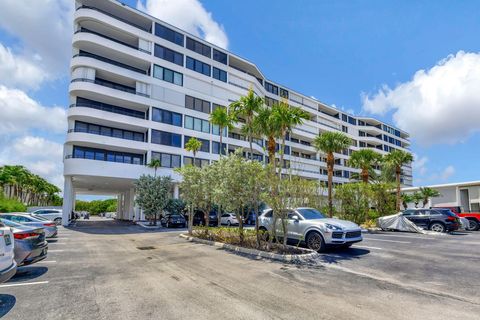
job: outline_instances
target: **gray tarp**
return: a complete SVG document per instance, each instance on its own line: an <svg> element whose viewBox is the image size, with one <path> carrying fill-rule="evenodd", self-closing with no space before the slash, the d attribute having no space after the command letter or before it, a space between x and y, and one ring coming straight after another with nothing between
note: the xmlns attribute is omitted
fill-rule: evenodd
<svg viewBox="0 0 480 320"><path fill-rule="evenodd" d="M401 212L397 214L388 216L381 217L377 219L377 226L383 230L394 230L411 232L420 233L425 233L425 231L417 226L412 222L403 216Z"/></svg>

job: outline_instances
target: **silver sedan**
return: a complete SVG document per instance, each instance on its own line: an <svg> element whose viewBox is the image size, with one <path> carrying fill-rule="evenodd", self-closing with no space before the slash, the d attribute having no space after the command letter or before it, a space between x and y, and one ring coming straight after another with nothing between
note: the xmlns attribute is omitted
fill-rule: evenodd
<svg viewBox="0 0 480 320"><path fill-rule="evenodd" d="M34 217L29 214L25 213L3 213L5 214L0 214L0 218L8 220L24 225L33 227L42 228L45 230L45 235L47 238L56 237L58 230L57 225L55 222L48 220Z"/></svg>
<svg viewBox="0 0 480 320"><path fill-rule="evenodd" d="M289 210L286 215L288 224L287 235L288 239L300 242L304 242L308 248L319 252L323 251L328 247L336 246L341 247L349 247L353 244L363 240L361 230L359 226L353 222L332 218L327 218L316 209L303 207ZM270 233L273 229L274 214L272 209L266 209L259 218L259 229ZM276 228L276 234L283 238L282 220L277 219Z"/></svg>

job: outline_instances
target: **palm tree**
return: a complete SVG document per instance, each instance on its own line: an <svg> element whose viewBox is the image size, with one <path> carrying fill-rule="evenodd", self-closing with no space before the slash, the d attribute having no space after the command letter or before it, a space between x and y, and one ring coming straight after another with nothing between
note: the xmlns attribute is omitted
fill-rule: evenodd
<svg viewBox="0 0 480 320"><path fill-rule="evenodd" d="M276 145L276 139L281 137L281 130L275 118L274 114L273 109L265 106L259 109L257 115L254 119L252 123L252 132L254 135L265 136L267 140L266 150L269 158L269 162L272 166L274 173L276 163L275 159Z"/></svg>
<svg viewBox="0 0 480 320"><path fill-rule="evenodd" d="M252 88L250 88L246 96L242 96L239 100L230 104L230 109L234 118L241 117L245 119L245 132L249 142L250 152L250 158L253 159L253 147L252 143L253 135L253 128L252 124L256 115L264 103L263 98L256 96Z"/></svg>
<svg viewBox="0 0 480 320"><path fill-rule="evenodd" d="M334 153L338 153L342 150L349 147L351 145L351 141L348 136L341 132L334 132L328 131L322 133L314 139L313 144L314 148L319 152L325 153L327 157L328 183L328 196L329 216L332 217L333 213L332 188L332 184L334 165L335 160Z"/></svg>
<svg viewBox="0 0 480 320"><path fill-rule="evenodd" d="M429 199L435 197L439 197L441 194L437 190L427 187L421 187L420 190L420 195L423 197L422 202L423 208L425 208L425 207L429 201Z"/></svg>
<svg viewBox="0 0 480 320"><path fill-rule="evenodd" d="M277 103L272 106L274 120L279 130L282 139L281 146L280 159L279 174L280 178L283 165L284 154L285 148L285 142L287 133L291 132L293 128L297 126L302 124L305 120L309 120L311 116L307 112L299 108L289 106L286 101L282 101L279 103Z"/></svg>
<svg viewBox="0 0 480 320"><path fill-rule="evenodd" d="M193 160L192 162L195 167L196 153L200 150L202 146L202 142L195 138L195 137L191 137L185 145L185 150L189 151L193 153Z"/></svg>
<svg viewBox="0 0 480 320"><path fill-rule="evenodd" d="M159 159L152 159L148 164L147 166L154 169L154 177L156 177L157 170L161 165L161 163Z"/></svg>
<svg viewBox="0 0 480 320"><path fill-rule="evenodd" d="M419 192L414 192L412 195L413 203L414 201L415 208L419 208L418 207L419 202L423 200L423 195Z"/></svg>
<svg viewBox="0 0 480 320"><path fill-rule="evenodd" d="M382 158L381 154L371 149L361 149L353 152L348 161L351 166L357 168L361 169L360 175L361 179L364 183L368 183L370 175L374 172L373 170L375 166L380 162Z"/></svg>
<svg viewBox="0 0 480 320"><path fill-rule="evenodd" d="M390 153L384 157L386 164L391 166L395 169L396 183L396 210L400 212L401 198L401 185L400 176L402 172L401 166L409 163L413 161L413 156L409 153L404 151L398 150L394 150Z"/></svg>
<svg viewBox="0 0 480 320"><path fill-rule="evenodd" d="M226 128L230 131L232 129L234 120L225 107L218 107L211 113L210 117L210 121L213 125L217 125L219 127L220 135L220 158L222 155L224 150L223 149L223 145L222 141L224 128Z"/></svg>
<svg viewBox="0 0 480 320"><path fill-rule="evenodd" d="M412 194L408 194L405 193L401 194L402 204L405 210L408 209L408 203L414 202L414 199Z"/></svg>

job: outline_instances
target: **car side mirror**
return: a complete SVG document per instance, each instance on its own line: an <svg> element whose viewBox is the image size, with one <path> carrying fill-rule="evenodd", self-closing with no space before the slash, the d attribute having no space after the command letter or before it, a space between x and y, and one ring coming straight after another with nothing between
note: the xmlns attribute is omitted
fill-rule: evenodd
<svg viewBox="0 0 480 320"><path fill-rule="evenodd" d="M294 215L290 218L296 222L300 221L299 220L299 216L298 215Z"/></svg>

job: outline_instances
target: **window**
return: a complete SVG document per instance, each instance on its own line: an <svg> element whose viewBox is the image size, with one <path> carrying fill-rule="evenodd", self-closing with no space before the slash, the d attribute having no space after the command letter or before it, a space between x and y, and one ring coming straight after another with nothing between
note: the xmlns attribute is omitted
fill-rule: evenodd
<svg viewBox="0 0 480 320"><path fill-rule="evenodd" d="M181 135L169 132L162 131L156 130L152 130L152 134L151 141L153 143L164 145L181 148Z"/></svg>
<svg viewBox="0 0 480 320"><path fill-rule="evenodd" d="M198 111L205 113L210 113L210 102L197 98L196 98L186 95L185 104L186 108Z"/></svg>
<svg viewBox="0 0 480 320"><path fill-rule="evenodd" d="M154 121L172 125L181 127L182 125L182 114L161 109L157 108L152 108L152 120Z"/></svg>
<svg viewBox="0 0 480 320"><path fill-rule="evenodd" d="M161 167L170 168L179 168L181 165L181 156L179 155L170 154L166 153L152 152L152 159L155 159L160 160L160 165Z"/></svg>
<svg viewBox="0 0 480 320"><path fill-rule="evenodd" d="M280 96L287 99L289 98L289 92L285 89L280 88Z"/></svg>
<svg viewBox="0 0 480 320"><path fill-rule="evenodd" d="M220 154L220 143L218 142L212 141L212 153L215 154ZM222 143L222 147L221 150L223 155L226 155L226 151L227 145L224 143Z"/></svg>
<svg viewBox="0 0 480 320"><path fill-rule="evenodd" d="M227 82L227 73L223 70L219 69L215 67L213 67L213 78L214 78L221 81L226 82Z"/></svg>
<svg viewBox="0 0 480 320"><path fill-rule="evenodd" d="M200 54L205 56L209 58L211 58L211 47L200 42L187 37L186 45L187 49L189 49Z"/></svg>
<svg viewBox="0 0 480 320"><path fill-rule="evenodd" d="M278 100L265 96L264 100L266 105L270 107L272 107L272 105L278 103Z"/></svg>
<svg viewBox="0 0 480 320"><path fill-rule="evenodd" d="M209 153L210 151L210 141L208 140L203 139L199 138L195 138L198 140L202 143L202 145L199 151ZM191 137L187 136L185 136L184 143L184 148L185 146Z"/></svg>
<svg viewBox="0 0 480 320"><path fill-rule="evenodd" d="M213 60L217 61L226 65L227 65L227 54L224 53L215 49L213 49Z"/></svg>
<svg viewBox="0 0 480 320"><path fill-rule="evenodd" d="M184 45L184 38L183 34L182 34L164 26L157 23L155 23L155 35L166 40L174 43L183 47Z"/></svg>
<svg viewBox="0 0 480 320"><path fill-rule="evenodd" d="M153 76L156 78L181 86L183 86L183 74L174 71L157 65L154 65Z"/></svg>
<svg viewBox="0 0 480 320"><path fill-rule="evenodd" d="M348 133L348 127L343 125L342 126L342 131L346 133Z"/></svg>
<svg viewBox="0 0 480 320"><path fill-rule="evenodd" d="M212 125L212 134L216 135L220 135L220 129L218 125ZM225 128L227 127L223 128L223 136L227 137L227 128Z"/></svg>
<svg viewBox="0 0 480 320"><path fill-rule="evenodd" d="M197 131L206 133L210 133L210 125L209 121L185 115L185 128Z"/></svg>
<svg viewBox="0 0 480 320"><path fill-rule="evenodd" d="M211 72L210 67L210 65L200 61L187 56L186 61L186 66L187 68L197 72L200 73L201 73L207 76L210 76Z"/></svg>
<svg viewBox="0 0 480 320"><path fill-rule="evenodd" d="M278 95L278 87L268 82L265 82L265 89L269 92L273 94Z"/></svg>
<svg viewBox="0 0 480 320"><path fill-rule="evenodd" d="M124 163L135 164L139 165L143 163L144 156L140 154L136 154L121 152L106 150L83 147L74 146L73 151L73 157L76 158L88 159L95 160L106 161Z"/></svg>
<svg viewBox="0 0 480 320"><path fill-rule="evenodd" d="M351 125L356 125L357 123L356 119L352 117L349 116L348 119L348 123L353 124Z"/></svg>
<svg viewBox="0 0 480 320"><path fill-rule="evenodd" d="M199 167L203 167L209 165L209 160L205 159L195 158L195 166ZM193 159L192 157L188 157L184 156L184 165L193 165Z"/></svg>
<svg viewBox="0 0 480 320"><path fill-rule="evenodd" d="M119 129L96 125L78 121L75 122L75 127L74 132L83 132L87 133L100 135L123 139L133 140L140 141L144 142L144 134L142 133Z"/></svg>
<svg viewBox="0 0 480 320"><path fill-rule="evenodd" d="M175 51L164 47L157 44L155 44L154 51L154 55L159 58L163 59L181 66L183 66L183 54L179 53Z"/></svg>

